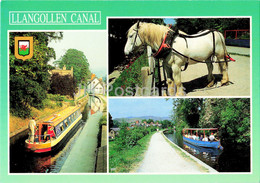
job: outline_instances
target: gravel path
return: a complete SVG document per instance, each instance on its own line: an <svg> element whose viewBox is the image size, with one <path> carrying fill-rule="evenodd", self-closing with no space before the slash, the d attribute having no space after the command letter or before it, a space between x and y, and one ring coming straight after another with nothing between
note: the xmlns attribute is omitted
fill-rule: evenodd
<svg viewBox="0 0 260 183"><path fill-rule="evenodd" d="M206 169L199 167L200 165L183 157L173 148L168 144L164 138L161 133L158 132L153 135L151 139L149 147L145 155L145 157L139 168L137 169L137 173L201 173L205 173Z"/></svg>

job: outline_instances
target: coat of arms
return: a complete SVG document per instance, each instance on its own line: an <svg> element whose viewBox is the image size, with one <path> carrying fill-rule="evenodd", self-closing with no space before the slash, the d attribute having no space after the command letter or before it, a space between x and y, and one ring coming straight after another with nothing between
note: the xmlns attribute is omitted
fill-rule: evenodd
<svg viewBox="0 0 260 183"><path fill-rule="evenodd" d="M33 54L33 37L15 37L15 57L18 59L20 59L24 61L28 59L32 58Z"/></svg>

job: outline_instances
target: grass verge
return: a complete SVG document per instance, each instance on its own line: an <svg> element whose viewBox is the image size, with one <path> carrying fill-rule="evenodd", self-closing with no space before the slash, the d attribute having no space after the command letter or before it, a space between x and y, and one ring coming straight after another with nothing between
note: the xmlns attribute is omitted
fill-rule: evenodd
<svg viewBox="0 0 260 183"><path fill-rule="evenodd" d="M115 148L117 144L115 144L115 141L110 141L109 144L109 172L112 173L116 173L120 172L123 173L127 173L135 169L142 160L143 160L145 152L148 148L151 137L155 132L152 133L147 135L138 141L137 145L136 145L130 149L126 149L121 151L116 151Z"/></svg>

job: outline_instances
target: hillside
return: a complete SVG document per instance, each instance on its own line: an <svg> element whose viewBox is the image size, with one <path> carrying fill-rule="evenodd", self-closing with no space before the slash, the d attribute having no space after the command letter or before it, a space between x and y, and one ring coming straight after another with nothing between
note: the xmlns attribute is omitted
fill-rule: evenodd
<svg viewBox="0 0 260 183"><path fill-rule="evenodd" d="M149 119L153 119L155 121L170 120L172 120L168 117L164 117L148 116L142 116L138 117L133 117L117 118L112 119L120 122L126 121L125 122L129 123L133 122L137 120L142 121L144 119L148 120Z"/></svg>

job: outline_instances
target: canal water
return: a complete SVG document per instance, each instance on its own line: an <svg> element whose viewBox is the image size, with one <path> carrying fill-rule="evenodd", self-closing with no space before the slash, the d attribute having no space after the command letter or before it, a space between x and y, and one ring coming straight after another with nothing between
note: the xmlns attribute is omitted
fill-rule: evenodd
<svg viewBox="0 0 260 183"><path fill-rule="evenodd" d="M183 141L182 135L181 134L177 135L175 131L172 133L165 133L165 136L174 143L189 153L202 161L213 168L220 172L250 172L250 150L246 149L242 147L230 148L231 149L225 148L223 150L211 148L207 148L199 147L192 145Z"/></svg>
<svg viewBox="0 0 260 183"><path fill-rule="evenodd" d="M82 114L84 121L82 120L80 121L78 126L70 135L67 142L55 152L39 154L37 154L26 151L25 145L25 141L28 137L26 136L19 139L14 144L10 145L10 164L9 169L10 167L10 173L58 173L61 169L70 153L72 148L85 125L86 118L84 120L84 116L87 116L91 114L86 115L85 113L88 113L88 110L84 110ZM86 106L86 109L92 107L96 109L94 106L94 102L96 102L95 97L90 97L90 101L93 102Z"/></svg>

